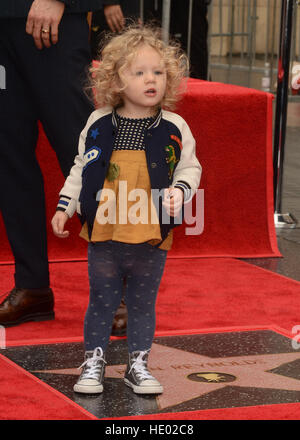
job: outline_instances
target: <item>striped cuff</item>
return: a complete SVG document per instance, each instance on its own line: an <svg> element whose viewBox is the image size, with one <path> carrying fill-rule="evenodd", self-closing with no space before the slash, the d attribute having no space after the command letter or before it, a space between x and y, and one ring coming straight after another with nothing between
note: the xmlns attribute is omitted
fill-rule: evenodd
<svg viewBox="0 0 300 440"><path fill-rule="evenodd" d="M56 209L57 211L61 211L66 212L67 215L71 218L75 212L76 210L77 205L77 201L67 196L61 195Z"/></svg>
<svg viewBox="0 0 300 440"><path fill-rule="evenodd" d="M185 203L189 202L192 198L193 196L193 192L189 184L183 181L179 181L173 186L176 188L182 189L184 198L184 203Z"/></svg>
<svg viewBox="0 0 300 440"><path fill-rule="evenodd" d="M57 210L64 211L66 211L67 207L68 207L71 200L71 198L66 196L61 196L57 205Z"/></svg>

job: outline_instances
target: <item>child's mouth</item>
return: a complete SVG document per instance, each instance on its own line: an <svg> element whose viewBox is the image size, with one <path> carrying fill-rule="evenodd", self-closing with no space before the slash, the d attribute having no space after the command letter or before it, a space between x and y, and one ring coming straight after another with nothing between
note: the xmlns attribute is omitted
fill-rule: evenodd
<svg viewBox="0 0 300 440"><path fill-rule="evenodd" d="M156 90L152 88L145 91L146 96L152 97L156 95Z"/></svg>

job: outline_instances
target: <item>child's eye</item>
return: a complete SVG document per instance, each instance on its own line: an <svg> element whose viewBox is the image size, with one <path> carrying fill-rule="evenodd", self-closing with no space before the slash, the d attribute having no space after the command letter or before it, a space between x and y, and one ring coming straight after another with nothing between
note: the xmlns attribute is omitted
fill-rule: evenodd
<svg viewBox="0 0 300 440"><path fill-rule="evenodd" d="M136 76L140 76L144 74L143 73L142 71L137 71L136 74Z"/></svg>
<svg viewBox="0 0 300 440"><path fill-rule="evenodd" d="M162 71L158 70L156 72L155 70L155 75L161 75L164 73Z"/></svg>

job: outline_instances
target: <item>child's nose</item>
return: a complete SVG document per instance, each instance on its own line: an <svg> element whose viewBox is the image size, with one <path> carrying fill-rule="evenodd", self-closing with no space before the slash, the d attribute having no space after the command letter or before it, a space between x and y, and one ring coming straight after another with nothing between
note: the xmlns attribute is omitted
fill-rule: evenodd
<svg viewBox="0 0 300 440"><path fill-rule="evenodd" d="M153 82L155 79L155 75L151 72L147 73L147 74L145 78L146 82Z"/></svg>

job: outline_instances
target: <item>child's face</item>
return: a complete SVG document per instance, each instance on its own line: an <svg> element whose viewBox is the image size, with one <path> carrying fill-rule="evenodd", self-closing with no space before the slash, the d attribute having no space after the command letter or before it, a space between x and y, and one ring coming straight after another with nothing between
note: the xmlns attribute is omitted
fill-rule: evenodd
<svg viewBox="0 0 300 440"><path fill-rule="evenodd" d="M166 88L166 69L162 57L156 50L149 46L143 45L138 51L136 56L133 61L124 71L122 75L122 79L126 86L122 96L124 104L122 108L134 117L145 117L153 115L154 108L160 104L164 96Z"/></svg>

